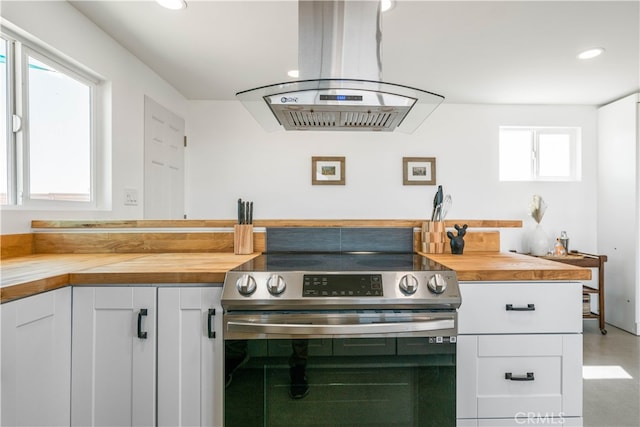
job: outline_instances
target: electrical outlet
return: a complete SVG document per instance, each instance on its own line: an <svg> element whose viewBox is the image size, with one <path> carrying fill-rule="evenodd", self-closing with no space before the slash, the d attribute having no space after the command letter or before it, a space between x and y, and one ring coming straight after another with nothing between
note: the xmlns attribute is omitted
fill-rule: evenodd
<svg viewBox="0 0 640 427"><path fill-rule="evenodd" d="M138 204L138 190L133 188L125 188L124 193L124 205L127 206L137 206Z"/></svg>

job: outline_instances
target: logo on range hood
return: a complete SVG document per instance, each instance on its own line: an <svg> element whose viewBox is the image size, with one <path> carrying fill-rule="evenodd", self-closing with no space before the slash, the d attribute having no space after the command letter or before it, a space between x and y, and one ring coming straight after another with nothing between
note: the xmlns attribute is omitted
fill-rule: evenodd
<svg viewBox="0 0 640 427"><path fill-rule="evenodd" d="M381 62L380 1L309 1L303 0L298 2L299 14L299 63L302 80L275 84L238 92L237 97L265 130L370 131L400 131L412 134L443 100L443 96L415 88L381 81ZM345 78L350 75L362 78Z"/></svg>

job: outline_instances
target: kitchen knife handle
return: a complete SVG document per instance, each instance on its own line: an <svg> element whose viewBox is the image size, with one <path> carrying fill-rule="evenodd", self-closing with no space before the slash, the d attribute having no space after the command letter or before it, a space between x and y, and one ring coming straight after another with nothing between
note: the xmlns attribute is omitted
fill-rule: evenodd
<svg viewBox="0 0 640 427"><path fill-rule="evenodd" d="M527 371L526 376L515 376L510 372L506 372L505 375L505 380L516 381L533 381L535 380L533 372L528 372Z"/></svg>
<svg viewBox="0 0 640 427"><path fill-rule="evenodd" d="M145 309L141 309L138 314L137 325L137 334L138 338L143 339L147 339L147 333L146 331L142 331L142 318L143 316L147 316L149 310Z"/></svg>
<svg viewBox="0 0 640 427"><path fill-rule="evenodd" d="M535 304L529 304L528 303L526 307L514 307L513 304L506 304L506 311L535 311Z"/></svg>
<svg viewBox="0 0 640 427"><path fill-rule="evenodd" d="M208 308L208 319L207 323L208 331L208 338L212 339L216 338L216 333L212 329L212 317L215 316L215 309L210 308L209 310Z"/></svg>

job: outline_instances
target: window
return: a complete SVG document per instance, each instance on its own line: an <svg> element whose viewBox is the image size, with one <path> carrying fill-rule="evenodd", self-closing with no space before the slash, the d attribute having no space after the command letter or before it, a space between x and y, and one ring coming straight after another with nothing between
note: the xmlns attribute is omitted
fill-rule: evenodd
<svg viewBox="0 0 640 427"><path fill-rule="evenodd" d="M580 156L580 128L566 127L500 127L499 136L499 181L577 181L581 180Z"/></svg>
<svg viewBox="0 0 640 427"><path fill-rule="evenodd" d="M95 129L97 79L75 66L20 38L3 33L0 46L2 58L2 81L0 129L6 137L2 142L0 160L6 168L0 179L0 202L4 205L18 205L28 207L45 206L50 209L53 204L69 207L77 205L86 207L93 204L96 198L94 193L94 155L96 147Z"/></svg>

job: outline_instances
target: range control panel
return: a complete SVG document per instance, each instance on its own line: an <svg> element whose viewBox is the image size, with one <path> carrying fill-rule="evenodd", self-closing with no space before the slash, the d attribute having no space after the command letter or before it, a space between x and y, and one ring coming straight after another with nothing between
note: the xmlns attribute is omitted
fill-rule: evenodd
<svg viewBox="0 0 640 427"><path fill-rule="evenodd" d="M303 277L303 297L383 297L382 274L305 274Z"/></svg>

